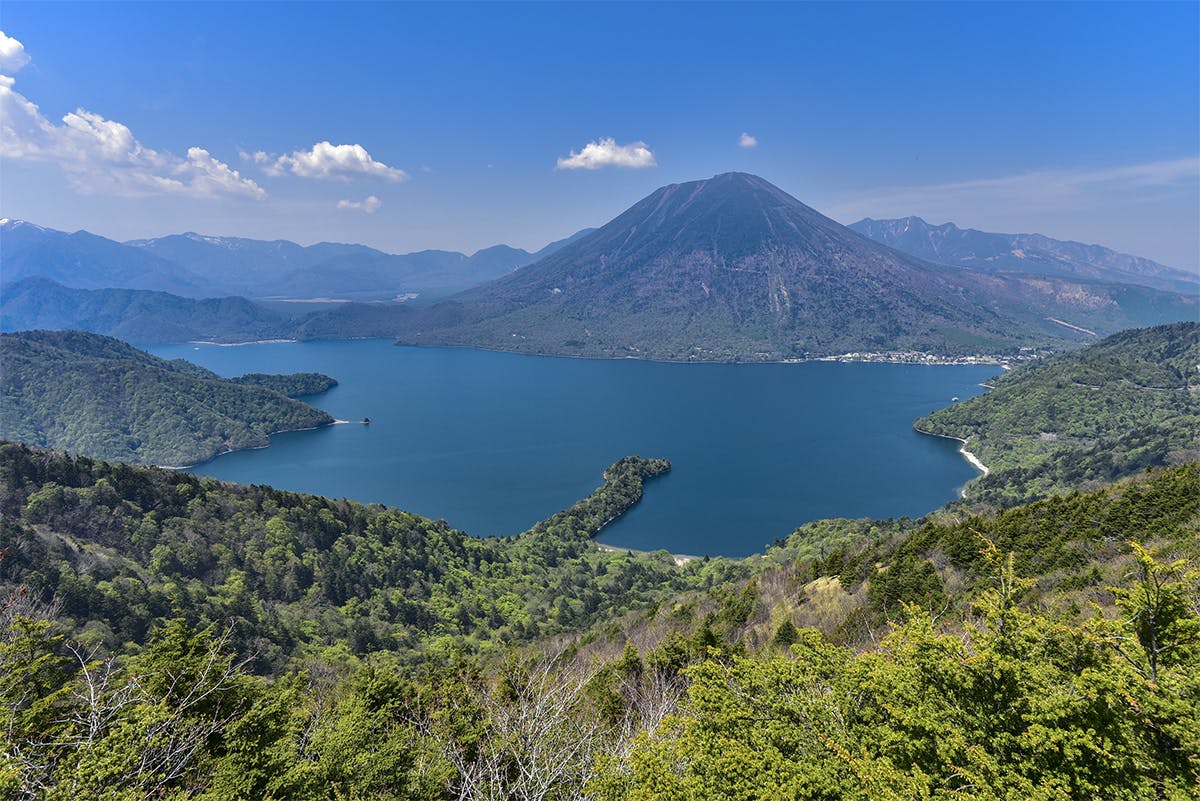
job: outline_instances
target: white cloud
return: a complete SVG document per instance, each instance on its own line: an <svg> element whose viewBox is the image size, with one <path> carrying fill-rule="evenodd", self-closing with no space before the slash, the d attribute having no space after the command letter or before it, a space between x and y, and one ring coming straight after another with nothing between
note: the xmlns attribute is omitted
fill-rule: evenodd
<svg viewBox="0 0 1200 801"><path fill-rule="evenodd" d="M375 178L398 183L409 179L405 171L387 165L372 158L365 148L358 144L348 145L334 145L327 141L316 143L309 151L297 151L277 157L266 169L267 174L277 176L289 171L300 177L329 180L348 180L352 178ZM265 163L272 158L260 150L252 156L256 163Z"/></svg>
<svg viewBox="0 0 1200 801"><path fill-rule="evenodd" d="M738 146L745 149L755 148L758 144L757 138L748 133L744 132L739 136Z"/></svg>
<svg viewBox="0 0 1200 801"><path fill-rule="evenodd" d="M0 73L11 74L19 70L29 62L30 58L21 42L14 38L8 36L0 30Z"/></svg>
<svg viewBox="0 0 1200 801"><path fill-rule="evenodd" d="M1113 167L1039 170L1004 176L928 185L883 187L845 198L829 211L837 219L857 219L863 216L900 216L910 214L923 214L952 220L955 209L995 208L1022 209L1026 211L1056 211L1068 206L1082 207L1119 194L1130 195L1149 188L1166 187L1200 180L1200 157L1192 157Z"/></svg>
<svg viewBox="0 0 1200 801"><path fill-rule="evenodd" d="M211 156L207 150L197 147L190 147L187 152L187 162L175 168L174 173L190 176L189 186L195 195L207 197L214 197L222 195L243 195L260 199L266 198L266 192L249 178L242 178L239 172Z"/></svg>
<svg viewBox="0 0 1200 801"><path fill-rule="evenodd" d="M353 201L346 199L337 201L337 208L339 209L360 211L368 215L373 214L381 208L382 202L378 197L371 195L361 201Z"/></svg>
<svg viewBox="0 0 1200 801"><path fill-rule="evenodd" d="M610 137L588 143L580 152L570 151L569 157L557 159L557 169L581 169L594 170L608 166L615 166L631 168L645 168L657 166L654 155L644 142L638 141L625 145L619 145Z"/></svg>
<svg viewBox="0 0 1200 801"><path fill-rule="evenodd" d="M235 196L261 199L267 195L262 188L198 147L190 148L186 158L145 147L126 125L81 108L64 116L60 125L45 118L35 104L13 89L14 80L0 75L0 157L54 163L62 169L71 185L80 193L131 196L171 194L205 198Z"/></svg>

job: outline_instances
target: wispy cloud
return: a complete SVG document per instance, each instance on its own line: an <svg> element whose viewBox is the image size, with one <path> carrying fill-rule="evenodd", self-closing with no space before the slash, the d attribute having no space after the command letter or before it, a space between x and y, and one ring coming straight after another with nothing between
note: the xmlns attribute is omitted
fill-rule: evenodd
<svg viewBox="0 0 1200 801"><path fill-rule="evenodd" d="M358 144L333 145L328 140L315 144L309 151L300 150L276 157L260 151L250 157L257 163L269 165L264 169L268 174L276 176L289 172L297 176L314 179L347 181L354 178L372 178L396 183L408 180L410 176L403 170L392 167L374 159L365 148Z"/></svg>
<svg viewBox="0 0 1200 801"><path fill-rule="evenodd" d="M378 197L371 195L360 201L354 201L346 199L339 200L336 205L338 209L359 211L369 215L373 214L381 208L382 202Z"/></svg>
<svg viewBox="0 0 1200 801"><path fill-rule="evenodd" d="M25 52L24 45L17 39L8 36L0 30L0 73L11 75L26 65L30 59L29 55Z"/></svg>
<svg viewBox="0 0 1200 801"><path fill-rule="evenodd" d="M64 116L60 124L53 123L42 115L37 105L15 90L13 77L0 75L0 156L13 159L54 163L63 171L71 185L80 193L131 196L171 194L201 198L231 197L266 198L266 192L252 180L244 177L201 147L191 147L184 157L146 147L134 135L128 126L81 108ZM11 60L14 51L8 43L1 43Z"/></svg>
<svg viewBox="0 0 1200 801"><path fill-rule="evenodd" d="M869 216L900 216L908 214L934 214L934 210L951 212L955 209L995 206L1001 208L1022 208L1028 211L1059 210L1066 204L1087 205L1117 193L1135 194L1144 190L1200 181L1200 156L1129 165L1093 168L1037 170L1011 175L937 184L885 187L845 197L830 208L831 215L841 219Z"/></svg>
<svg viewBox="0 0 1200 801"><path fill-rule="evenodd" d="M618 145L612 137L591 142L578 152L571 150L569 156L557 159L557 169L571 170L578 169L595 170L609 166L614 166L637 169L657 166L652 152L644 142L638 141L625 145Z"/></svg>
<svg viewBox="0 0 1200 801"><path fill-rule="evenodd" d="M759 143L757 138L746 132L743 132L740 136L738 142L738 146L745 149L755 148Z"/></svg>

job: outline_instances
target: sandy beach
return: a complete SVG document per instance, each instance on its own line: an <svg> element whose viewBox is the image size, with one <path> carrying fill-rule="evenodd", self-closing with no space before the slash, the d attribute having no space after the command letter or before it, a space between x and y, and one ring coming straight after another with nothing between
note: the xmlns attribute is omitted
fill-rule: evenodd
<svg viewBox="0 0 1200 801"><path fill-rule="evenodd" d="M960 443L959 453L974 467L979 470L982 476L986 476L990 473L990 469L972 452L967 449L967 440L960 438L947 435L937 434L919 429L914 426L914 430L923 435L940 437L954 440ZM959 493L962 497L966 496L965 488Z"/></svg>
<svg viewBox="0 0 1200 801"><path fill-rule="evenodd" d="M627 548L621 548L602 543L595 542L597 549L604 552L619 553L630 552L641 555L651 555L658 552ZM674 562L678 566L682 566L700 557L690 555L670 554Z"/></svg>

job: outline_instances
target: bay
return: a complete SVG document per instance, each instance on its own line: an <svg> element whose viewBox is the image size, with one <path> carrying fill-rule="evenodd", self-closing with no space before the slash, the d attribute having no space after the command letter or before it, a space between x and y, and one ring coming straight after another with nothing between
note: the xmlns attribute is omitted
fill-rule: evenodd
<svg viewBox="0 0 1200 801"><path fill-rule="evenodd" d="M853 363L755 364L676 364L626 360L582 360L469 350L395 347L389 339L222 345L151 346L148 350L166 358L184 358L229 377L252 372L322 371L340 381L333 390L306 400L340 419L371 422L274 435L268 448L230 453L190 470L224 480L387 504L447 522L475 535L515 534L583 497L601 483L601 471L618 458L633 454L671 459L672 472L647 484L644 501L601 533L600 541L611 546L685 554L742 556L759 551L804 522L822 518L920 516L948 502L977 472L959 455L957 442L916 434L910 425L917 416L984 391L978 384L999 371L990 366L935 366Z"/></svg>

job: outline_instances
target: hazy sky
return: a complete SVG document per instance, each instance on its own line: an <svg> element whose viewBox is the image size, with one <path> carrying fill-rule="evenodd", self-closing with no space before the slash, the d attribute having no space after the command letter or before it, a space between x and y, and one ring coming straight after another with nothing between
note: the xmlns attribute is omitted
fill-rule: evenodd
<svg viewBox="0 0 1200 801"><path fill-rule="evenodd" d="M398 253L431 247L468 251L501 242L532 249L612 217L660 185L736 170L755 172L838 221L912 214L987 230L1032 232L1102 244L1192 270L1200 266L1200 4L859 4L340 4L27 3L4 0L0 30L0 215L125 239L186 231L300 241L355 241Z"/></svg>

